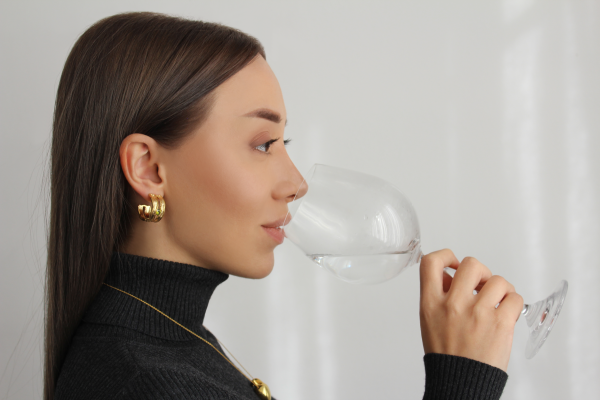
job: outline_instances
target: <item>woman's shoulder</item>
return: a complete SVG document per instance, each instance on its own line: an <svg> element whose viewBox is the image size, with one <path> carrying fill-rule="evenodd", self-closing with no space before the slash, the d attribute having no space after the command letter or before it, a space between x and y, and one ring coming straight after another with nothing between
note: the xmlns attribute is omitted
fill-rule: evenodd
<svg viewBox="0 0 600 400"><path fill-rule="evenodd" d="M55 400L83 398L92 399L101 399L116 395L122 387L139 373L139 369L130 354L125 340L114 337L83 337L75 336L72 340L67 354L61 368L56 387Z"/></svg>
<svg viewBox="0 0 600 400"><path fill-rule="evenodd" d="M241 393L227 386L211 377L190 368L175 368L169 366L146 369L142 370L124 385L113 399L143 400L190 399L233 400L253 400L257 397L248 397L246 393Z"/></svg>
<svg viewBox="0 0 600 400"><path fill-rule="evenodd" d="M84 326L80 328L72 341L58 380L55 395L56 400L85 398L90 399L201 399L255 399L249 382L223 359L219 359L219 354L199 340L183 342L156 340L146 337L136 338L134 333L116 331L109 335L95 335L93 329Z"/></svg>

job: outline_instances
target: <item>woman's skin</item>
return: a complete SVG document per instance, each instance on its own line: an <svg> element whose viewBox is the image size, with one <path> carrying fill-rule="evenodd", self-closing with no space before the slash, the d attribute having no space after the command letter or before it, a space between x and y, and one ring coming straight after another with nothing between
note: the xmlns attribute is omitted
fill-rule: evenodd
<svg viewBox="0 0 600 400"><path fill-rule="evenodd" d="M522 297L515 292L514 286L498 275L493 275L487 267L472 257L466 257L460 263L451 250L445 249L425 255L421 260L420 273L420 312L421 332L425 353L435 353L455 355L477 360L507 371L512 344L515 323L521 314L523 303ZM443 271L446 266L456 270L453 279ZM477 295L473 295L473 290L478 290Z"/></svg>
<svg viewBox="0 0 600 400"><path fill-rule="evenodd" d="M136 212L138 204L149 204L149 193L163 195L166 205L165 217L158 223L147 223L136 217L129 238L121 250L127 253L191 264L246 278L264 278L271 272L274 264L273 250L279 243L262 227L285 219L288 209L287 204L293 200L302 182L303 178L289 157L283 143L286 111L279 83L266 61L259 55L248 65L215 89L216 100L205 122L175 150L166 150L146 135L130 134L122 143L120 151L122 169L135 194L131 202L131 211ZM261 109L265 117L269 111L276 122L250 114ZM267 152L264 143L276 139Z"/></svg>
<svg viewBox="0 0 600 400"><path fill-rule="evenodd" d="M280 242L264 225L281 225L286 215L288 203L305 194L305 186L299 191L303 179L288 155L283 143L286 111L279 83L265 59L259 56L215 90L215 102L206 120L177 149L165 149L148 136L135 132L124 139L120 149L121 164L125 177L133 189L130 201L132 212L137 212L137 204L150 204L149 193L163 195L166 203L165 217L158 223L143 222L136 217L129 236L120 251L131 254L186 263L242 277L263 278L271 272L274 264L273 250ZM459 262L450 250L442 250L423 257L421 264L421 329L425 353L453 354L477 360L507 370L515 323L522 309L523 301L512 285L499 276L493 276L488 268L470 256ZM458 269L453 279L443 273L444 266ZM277 139L267 150L265 143ZM473 289L480 289L478 296L472 295Z"/></svg>

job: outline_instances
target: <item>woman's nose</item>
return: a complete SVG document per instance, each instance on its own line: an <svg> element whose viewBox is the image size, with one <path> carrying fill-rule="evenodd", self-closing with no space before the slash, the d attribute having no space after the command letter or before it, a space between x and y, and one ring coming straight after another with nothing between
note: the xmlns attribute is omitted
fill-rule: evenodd
<svg viewBox="0 0 600 400"><path fill-rule="evenodd" d="M288 203L301 198L307 193L308 185L304 178L300 173L288 155L283 163L281 172L283 172L282 181L279 186L280 190L278 190L281 197L285 197L286 202Z"/></svg>
<svg viewBox="0 0 600 400"><path fill-rule="evenodd" d="M301 198L306 194L308 190L308 185L307 183L303 178L301 184L297 186L297 189L293 196L290 197L288 201L289 202L300 199Z"/></svg>

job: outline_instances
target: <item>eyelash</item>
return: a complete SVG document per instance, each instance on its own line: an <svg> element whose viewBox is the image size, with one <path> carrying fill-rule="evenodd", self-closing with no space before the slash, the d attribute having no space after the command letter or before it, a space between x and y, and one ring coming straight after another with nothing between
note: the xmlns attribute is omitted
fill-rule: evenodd
<svg viewBox="0 0 600 400"><path fill-rule="evenodd" d="M280 139L278 137L277 139L273 139L266 142L254 148L260 151L264 153L269 154L268 151L271 145L278 140ZM283 141L284 146L287 146L291 141L291 139L287 139ZM259 150L257 149L261 148L262 147L265 149L263 150Z"/></svg>

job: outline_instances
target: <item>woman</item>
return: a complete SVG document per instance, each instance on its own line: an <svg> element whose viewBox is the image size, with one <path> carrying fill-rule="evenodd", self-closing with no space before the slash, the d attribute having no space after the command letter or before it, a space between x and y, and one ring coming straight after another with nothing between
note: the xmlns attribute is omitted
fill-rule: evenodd
<svg viewBox="0 0 600 400"><path fill-rule="evenodd" d="M48 257L45 374L45 399L253 399L267 389L258 382L252 383L228 361L214 336L201 325L212 291L231 274L249 278L263 278L273 270L273 249L283 241L279 227L303 179L286 153L284 135L286 112L279 84L266 61L265 51L256 39L226 26L147 13L128 13L105 18L88 29L77 42L67 60L57 94L52 146L51 219ZM484 265L469 257L460 263L448 249L425 256L421 264L421 322L427 376L425 398L499 398L505 383L514 326L523 302L510 283L492 274ZM441 271L448 266L458 269L453 282ZM471 295L475 287L481 290L478 296ZM143 209L151 199L155 207Z"/></svg>

